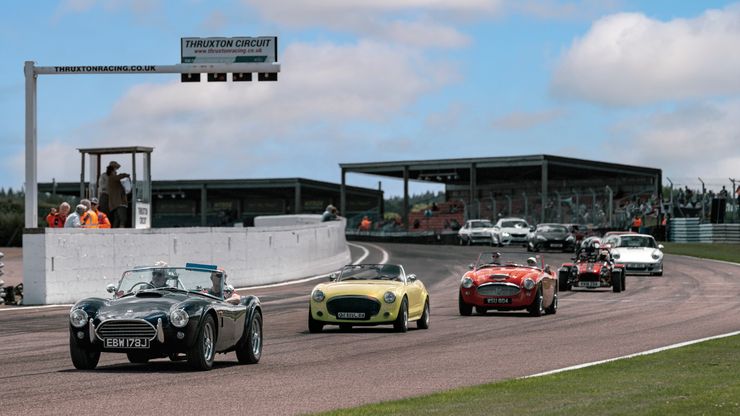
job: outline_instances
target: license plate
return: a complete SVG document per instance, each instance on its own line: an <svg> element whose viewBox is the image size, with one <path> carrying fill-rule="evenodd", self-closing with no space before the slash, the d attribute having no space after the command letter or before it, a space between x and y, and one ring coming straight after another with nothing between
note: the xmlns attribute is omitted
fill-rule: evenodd
<svg viewBox="0 0 740 416"><path fill-rule="evenodd" d="M150 347L150 340L143 338L105 338L105 348L124 348L141 349Z"/></svg>
<svg viewBox="0 0 740 416"><path fill-rule="evenodd" d="M583 282L579 282L579 287L589 287L593 288L600 287L600 283L599 282L581 281Z"/></svg>
<svg viewBox="0 0 740 416"><path fill-rule="evenodd" d="M341 319L364 319L365 317L365 313L357 312L337 312L337 317Z"/></svg>
<svg viewBox="0 0 740 416"><path fill-rule="evenodd" d="M629 266L628 267L636 269L643 269L647 266L643 264L629 264Z"/></svg>
<svg viewBox="0 0 740 416"><path fill-rule="evenodd" d="M554 243L550 244L551 247L556 248L561 248L562 246L562 244L560 243Z"/></svg>
<svg viewBox="0 0 740 416"><path fill-rule="evenodd" d="M485 301L488 304L510 304L511 302L511 298L486 298Z"/></svg>

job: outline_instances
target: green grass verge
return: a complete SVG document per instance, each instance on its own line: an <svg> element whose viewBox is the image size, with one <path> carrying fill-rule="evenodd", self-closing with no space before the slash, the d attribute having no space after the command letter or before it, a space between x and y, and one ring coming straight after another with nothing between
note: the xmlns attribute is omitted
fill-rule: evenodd
<svg viewBox="0 0 740 416"><path fill-rule="evenodd" d="M740 415L740 336L733 336L649 355L626 359L586 368L536 378L520 379L452 390L431 395L328 412L322 415L570 415Z"/></svg>
<svg viewBox="0 0 740 416"><path fill-rule="evenodd" d="M710 259L721 260L731 262L740 263L740 244L704 243L663 243L665 247L663 251L669 254L677 254Z"/></svg>

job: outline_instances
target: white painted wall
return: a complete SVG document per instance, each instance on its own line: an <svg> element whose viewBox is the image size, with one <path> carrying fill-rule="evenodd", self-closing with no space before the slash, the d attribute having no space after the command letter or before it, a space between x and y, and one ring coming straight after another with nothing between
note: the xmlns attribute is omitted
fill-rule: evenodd
<svg viewBox="0 0 740 416"><path fill-rule="evenodd" d="M106 297L110 295L104 290L107 284L116 283L124 271L135 266L152 264L162 259L172 266L183 266L188 262L215 264L227 271L227 282L237 287L249 286L287 281L331 272L350 262L350 253L344 237L345 220L321 223L318 215L313 223L295 225L298 220L283 215L283 223L294 225L281 226L238 228L101 229L43 229L41 234L23 234L23 265L24 303L29 305L73 303L82 298L93 296Z"/></svg>

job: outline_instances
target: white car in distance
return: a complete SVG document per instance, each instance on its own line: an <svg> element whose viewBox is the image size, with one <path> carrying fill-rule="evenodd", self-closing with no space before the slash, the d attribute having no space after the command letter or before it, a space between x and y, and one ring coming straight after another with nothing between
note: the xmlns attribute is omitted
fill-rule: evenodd
<svg viewBox="0 0 740 416"><path fill-rule="evenodd" d="M502 218L498 220L494 227L494 229L502 235L507 235L510 244L520 244L526 247L528 240L528 235L530 231L530 227L526 220L520 218L511 217L507 218Z"/></svg>
<svg viewBox="0 0 740 416"><path fill-rule="evenodd" d="M509 238L508 234L496 229L490 220L484 219L474 219L466 221L463 227L458 232L458 237L460 245L470 245L478 243L485 243L487 244L501 246L508 243Z"/></svg>

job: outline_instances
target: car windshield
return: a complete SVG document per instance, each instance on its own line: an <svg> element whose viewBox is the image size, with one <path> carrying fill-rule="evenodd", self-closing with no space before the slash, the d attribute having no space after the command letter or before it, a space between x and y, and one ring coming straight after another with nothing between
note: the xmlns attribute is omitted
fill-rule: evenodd
<svg viewBox="0 0 740 416"><path fill-rule="evenodd" d="M471 227L474 228L492 228L493 226L491 222L489 221L475 221L471 222Z"/></svg>
<svg viewBox="0 0 740 416"><path fill-rule="evenodd" d="M568 232L566 228L566 227L558 225L541 225L537 227L537 231L542 232L551 232L564 233Z"/></svg>
<svg viewBox="0 0 740 416"><path fill-rule="evenodd" d="M646 236L632 235L624 235L619 238L619 242L618 247L627 247L640 248L644 247L651 248L657 248L657 246L654 239L650 237Z"/></svg>
<svg viewBox="0 0 740 416"><path fill-rule="evenodd" d="M386 264L382 265L378 264L359 264L357 265L350 265L346 266L342 269L337 281L356 280L390 280L403 281L403 274L400 266L396 265Z"/></svg>
<svg viewBox="0 0 740 416"><path fill-rule="evenodd" d="M522 221L502 221L501 226L501 227L508 228L528 228L528 224L526 222Z"/></svg>
<svg viewBox="0 0 740 416"><path fill-rule="evenodd" d="M525 266L542 267L542 258L539 256L529 256L525 253L518 253L514 252L510 253L488 252L481 252L474 266L475 270L486 267L505 266ZM534 258L534 264L529 264L532 260Z"/></svg>
<svg viewBox="0 0 740 416"><path fill-rule="evenodd" d="M148 267L135 269L124 272L117 289L116 296L121 296L147 289L172 290L196 292L218 297L222 297L223 285L223 273L219 271L213 271L204 269L190 268L158 267L159 268Z"/></svg>

